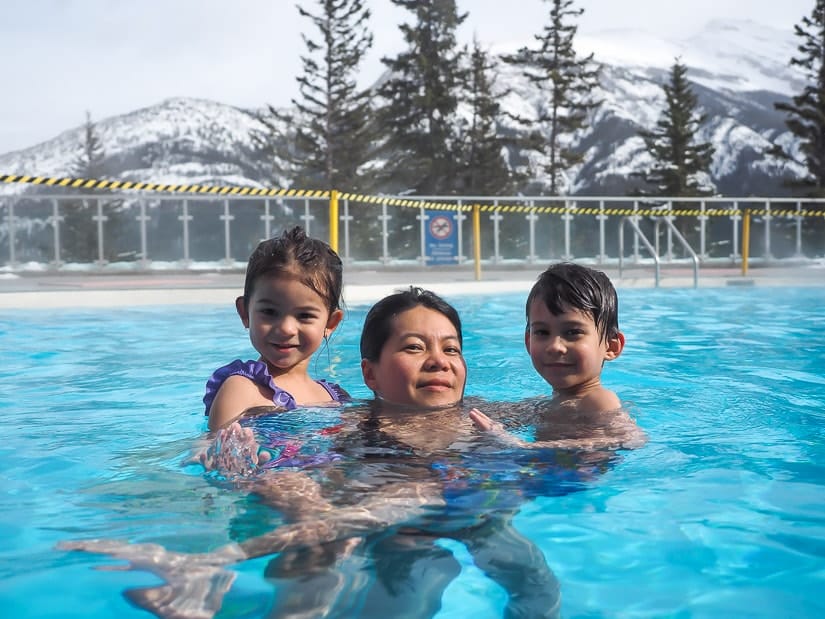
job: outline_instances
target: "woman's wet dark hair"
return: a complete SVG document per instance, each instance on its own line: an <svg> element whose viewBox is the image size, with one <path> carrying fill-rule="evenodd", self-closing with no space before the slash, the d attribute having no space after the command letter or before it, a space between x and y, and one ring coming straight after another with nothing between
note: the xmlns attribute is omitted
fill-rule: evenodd
<svg viewBox="0 0 825 619"><path fill-rule="evenodd" d="M327 309L332 312L340 308L343 280L343 270L341 258L327 243L307 236L303 228L297 226L283 232L280 236L262 241L251 254L247 265L244 290L244 301L247 305L253 293L256 281L262 276L282 274L293 277L310 288L326 301Z"/></svg>
<svg viewBox="0 0 825 619"><path fill-rule="evenodd" d="M530 307L534 300L541 300L552 314L558 315L570 309L578 310L591 315L602 341L616 338L619 332L618 319L618 300L616 290L607 275L602 272L585 266L567 262L562 262L550 266L541 274L529 293L526 303L527 328L529 329Z"/></svg>
<svg viewBox="0 0 825 619"><path fill-rule="evenodd" d="M392 321L395 316L408 310L421 306L438 312L445 315L455 328L459 342L463 347L463 340L461 322L457 310L451 305L433 292L412 285L408 290L400 291L386 297L377 302L369 311L364 322L360 343L361 358L374 362L379 360L383 347L390 337L392 330Z"/></svg>

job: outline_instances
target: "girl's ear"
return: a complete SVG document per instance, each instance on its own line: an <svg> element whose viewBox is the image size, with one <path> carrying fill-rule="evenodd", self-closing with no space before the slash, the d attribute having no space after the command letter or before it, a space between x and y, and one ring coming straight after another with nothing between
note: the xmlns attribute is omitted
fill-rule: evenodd
<svg viewBox="0 0 825 619"><path fill-rule="evenodd" d="M376 379L373 365L368 359L362 359L361 364L362 376L364 384L372 391L376 393Z"/></svg>
<svg viewBox="0 0 825 619"><path fill-rule="evenodd" d="M340 308L330 313L326 326L324 334L325 337L329 336L337 327L340 323L343 317L343 312Z"/></svg>
<svg viewBox="0 0 825 619"><path fill-rule="evenodd" d="M243 296L236 297L235 304L236 310L245 328L249 329L249 313Z"/></svg>
<svg viewBox="0 0 825 619"><path fill-rule="evenodd" d="M621 353L625 344L625 338L622 332L618 332L615 338L612 338L607 341L607 349L605 353L605 360L615 360Z"/></svg>

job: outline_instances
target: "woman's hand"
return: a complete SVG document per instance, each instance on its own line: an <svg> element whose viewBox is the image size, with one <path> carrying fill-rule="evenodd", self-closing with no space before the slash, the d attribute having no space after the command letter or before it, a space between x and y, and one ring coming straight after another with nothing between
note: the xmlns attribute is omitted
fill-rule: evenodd
<svg viewBox="0 0 825 619"><path fill-rule="evenodd" d="M511 433L500 423L493 420L476 408L472 408L469 413L469 416L474 425L481 430L490 433L507 446L518 447L523 447L529 444Z"/></svg>

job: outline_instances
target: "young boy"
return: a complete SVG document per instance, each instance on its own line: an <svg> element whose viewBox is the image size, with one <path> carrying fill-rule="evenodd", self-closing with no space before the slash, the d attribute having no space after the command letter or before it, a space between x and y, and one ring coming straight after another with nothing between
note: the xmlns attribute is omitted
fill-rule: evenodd
<svg viewBox="0 0 825 619"><path fill-rule="evenodd" d="M536 371L553 389L552 399L530 400L517 407L530 417L536 428L536 442L528 443L508 437L522 446L573 448L597 448L636 447L644 443L646 436L622 407L618 395L601 385L601 373L604 362L616 359L623 350L625 339L618 327L618 301L615 289L607 276L602 272L572 263L559 263L551 266L541 274L529 293L526 304L526 318L525 345ZM469 415L480 429L503 432L503 428L475 408Z"/></svg>

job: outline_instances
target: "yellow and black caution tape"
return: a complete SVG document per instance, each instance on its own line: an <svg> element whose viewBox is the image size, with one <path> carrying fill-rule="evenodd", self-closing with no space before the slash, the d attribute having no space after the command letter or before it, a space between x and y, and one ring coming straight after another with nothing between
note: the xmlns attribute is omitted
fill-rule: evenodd
<svg viewBox="0 0 825 619"><path fill-rule="evenodd" d="M72 178L63 178L17 175L0 175L0 182L9 183L24 183L43 186L67 188L148 191L168 193L188 193L204 195L225 195L248 196L277 197L299 197L328 199L331 193L327 191L313 190L254 188L250 187L167 184L147 182Z"/></svg>
<svg viewBox="0 0 825 619"><path fill-rule="evenodd" d="M341 192L337 199L367 204L412 208L422 208L435 210L470 211L477 205L482 213L494 212L504 214L566 214L616 216L643 216L742 217L745 211L740 208L667 209L662 206L652 208L573 206L569 204L556 206L535 206L520 204L479 204L450 202L434 201L422 199ZM330 199L332 191L199 185L195 184L165 184L149 182L96 179L69 178L0 174L0 183L21 183L60 188L121 190L167 193L181 193L216 196L234 196ZM825 217L825 204L822 209L771 208L747 209L752 216L791 217ZM742 199L731 198L731 202L748 202Z"/></svg>

